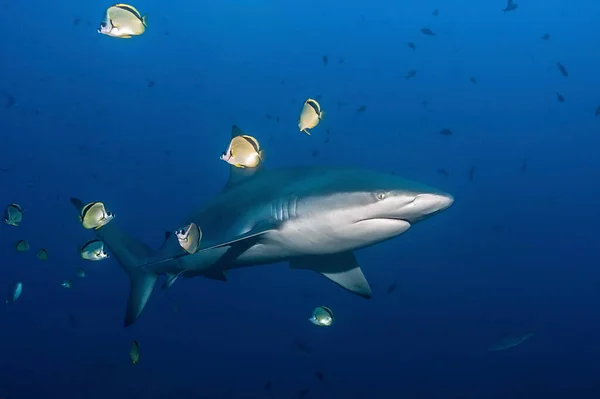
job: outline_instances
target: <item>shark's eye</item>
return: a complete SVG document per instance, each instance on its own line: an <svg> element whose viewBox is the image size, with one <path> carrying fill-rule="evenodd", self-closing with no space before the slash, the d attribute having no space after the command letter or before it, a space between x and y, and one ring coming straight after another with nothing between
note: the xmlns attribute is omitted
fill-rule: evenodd
<svg viewBox="0 0 600 399"><path fill-rule="evenodd" d="M380 191L380 192L375 193L375 198L376 196L377 200L382 200L386 198L386 196L385 192Z"/></svg>

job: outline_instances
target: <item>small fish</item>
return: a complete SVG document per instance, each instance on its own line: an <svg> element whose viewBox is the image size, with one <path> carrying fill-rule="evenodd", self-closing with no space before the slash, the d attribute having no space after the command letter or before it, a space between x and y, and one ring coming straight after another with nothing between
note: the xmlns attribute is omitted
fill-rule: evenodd
<svg viewBox="0 0 600 399"><path fill-rule="evenodd" d="M468 175L468 180L472 182L474 179L474 175L476 170L476 166L472 166L469 170Z"/></svg>
<svg viewBox="0 0 600 399"><path fill-rule="evenodd" d="M181 229L175 231L175 234L182 249L183 249L190 254L194 254L199 249L202 236L202 232L200 228L194 223L190 223L190 224Z"/></svg>
<svg viewBox="0 0 600 399"><path fill-rule="evenodd" d="M6 301L7 304L15 301L18 300L22 293L23 289L23 283L21 282L17 282L11 286L10 293Z"/></svg>
<svg viewBox="0 0 600 399"><path fill-rule="evenodd" d="M521 168L521 172L524 174L526 172L528 167L528 163L527 159L524 159L522 162Z"/></svg>
<svg viewBox="0 0 600 399"><path fill-rule="evenodd" d="M414 52L416 49L416 45L412 42L408 42L407 44L409 48L411 48Z"/></svg>
<svg viewBox="0 0 600 399"><path fill-rule="evenodd" d="M396 290L397 286L397 283L393 283L387 288L386 292L388 295L392 293Z"/></svg>
<svg viewBox="0 0 600 399"><path fill-rule="evenodd" d="M135 364L139 363L140 351L139 341L133 340L131 346L129 354L131 360L133 364Z"/></svg>
<svg viewBox="0 0 600 399"><path fill-rule="evenodd" d="M600 106L598 106L595 111L595 115L596 117L600 116Z"/></svg>
<svg viewBox="0 0 600 399"><path fill-rule="evenodd" d="M320 306L315 308L312 315L309 319L312 323L318 326L327 326L325 327L331 326L334 320L333 312L328 308L324 306Z"/></svg>
<svg viewBox="0 0 600 399"><path fill-rule="evenodd" d="M68 289L72 288L72 281L70 280L64 280L61 284L62 287Z"/></svg>
<svg viewBox="0 0 600 399"><path fill-rule="evenodd" d="M453 134L453 133L450 129L446 128L443 129L439 131L441 132L438 132L442 135L449 136Z"/></svg>
<svg viewBox="0 0 600 399"><path fill-rule="evenodd" d="M4 218L5 223L16 227L22 222L23 212L21 206L17 204L11 204L7 206L5 211Z"/></svg>
<svg viewBox="0 0 600 399"><path fill-rule="evenodd" d="M155 86L156 81L151 79L146 79L147 83L147 87L151 88Z"/></svg>
<svg viewBox="0 0 600 399"><path fill-rule="evenodd" d="M531 332L522 336L518 336L510 337L501 340L498 344L494 345L487 350L491 351L501 351L509 349L517 346L521 344L528 339L534 335Z"/></svg>
<svg viewBox="0 0 600 399"><path fill-rule="evenodd" d="M47 250L43 249L38 250L36 257L41 260L44 261L48 260L48 254Z"/></svg>
<svg viewBox="0 0 600 399"><path fill-rule="evenodd" d="M271 381L267 381L264 386L264 390L271 390L272 386L272 382Z"/></svg>
<svg viewBox="0 0 600 399"><path fill-rule="evenodd" d="M557 62L556 65L559 71L564 77L568 77L568 72L565 66L564 66L559 62Z"/></svg>
<svg viewBox="0 0 600 399"><path fill-rule="evenodd" d="M308 388L304 388L299 392L298 399L302 399L306 397L309 392L309 390Z"/></svg>
<svg viewBox="0 0 600 399"><path fill-rule="evenodd" d="M89 229L98 229L103 226L109 223L116 215L106 210L105 205L101 202L92 202L82 207L80 214L80 220L82 223L84 228Z"/></svg>
<svg viewBox="0 0 600 399"><path fill-rule="evenodd" d="M363 105L359 107L356 109L357 114L358 113L362 113L366 111L367 107L366 105Z"/></svg>
<svg viewBox="0 0 600 399"><path fill-rule="evenodd" d="M436 16L439 15L439 11L440 10L436 9L432 12L432 15Z"/></svg>
<svg viewBox="0 0 600 399"><path fill-rule="evenodd" d="M565 98L562 94L558 93L556 93L557 99L560 102L565 102Z"/></svg>
<svg viewBox="0 0 600 399"><path fill-rule="evenodd" d="M104 245L103 241L94 239L85 243L80 249L80 254L81 258L92 261L98 261L109 258L109 254L104 251Z"/></svg>
<svg viewBox="0 0 600 399"><path fill-rule="evenodd" d="M320 104L316 100L309 98L304 103L298 122L298 126L300 131L304 132L310 136L308 129L314 129L323 118L325 113L321 109Z"/></svg>
<svg viewBox="0 0 600 399"><path fill-rule="evenodd" d="M550 39L550 35L551 34L548 33L544 34L542 37L541 35L541 40L546 40L546 41Z"/></svg>
<svg viewBox="0 0 600 399"><path fill-rule="evenodd" d="M76 276L79 278L85 278L87 274L86 273L84 269L80 268L78 268L76 272Z"/></svg>
<svg viewBox="0 0 600 399"><path fill-rule="evenodd" d="M98 29L98 33L117 38L129 38L143 34L147 26L146 20L146 16L142 16L136 8L130 5L124 4L115 4L107 9L103 20Z"/></svg>
<svg viewBox="0 0 600 399"><path fill-rule="evenodd" d="M319 371L315 371L315 376L319 381L323 382L325 380L325 376L323 372Z"/></svg>
<svg viewBox="0 0 600 399"><path fill-rule="evenodd" d="M437 169L437 173L442 176L449 177L449 173L446 169L442 168L438 168L440 169Z"/></svg>
<svg viewBox="0 0 600 399"><path fill-rule="evenodd" d="M430 29L426 27L425 28L421 28L421 33L428 36L434 36L437 34Z"/></svg>
<svg viewBox="0 0 600 399"><path fill-rule="evenodd" d="M477 79L474 77L470 77L470 79L469 79L473 84L477 85Z"/></svg>
<svg viewBox="0 0 600 399"><path fill-rule="evenodd" d="M515 10L518 8L518 4L514 3L514 1L512 0L507 0L507 5L503 10L504 12L508 12L509 11Z"/></svg>
<svg viewBox="0 0 600 399"><path fill-rule="evenodd" d="M325 55L323 56L322 57L323 66L326 66L328 63L328 56Z"/></svg>
<svg viewBox="0 0 600 399"><path fill-rule="evenodd" d="M258 140L251 136L247 135L240 135L233 138L230 142L228 147L219 158L229 164L239 168L256 168L262 160L263 156L263 152L260 148Z"/></svg>
<svg viewBox="0 0 600 399"><path fill-rule="evenodd" d="M415 76L417 72L416 70L409 70L406 75L405 78L407 79L411 78Z"/></svg>
<svg viewBox="0 0 600 399"><path fill-rule="evenodd" d="M26 240L19 240L15 245L17 252L25 252L29 251L30 247L28 241Z"/></svg>

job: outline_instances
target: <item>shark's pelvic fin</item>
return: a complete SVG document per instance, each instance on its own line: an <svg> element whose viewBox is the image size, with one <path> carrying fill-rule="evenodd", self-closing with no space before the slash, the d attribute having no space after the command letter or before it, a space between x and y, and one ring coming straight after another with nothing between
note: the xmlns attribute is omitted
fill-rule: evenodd
<svg viewBox="0 0 600 399"><path fill-rule="evenodd" d="M205 277L209 279L227 282L227 271L225 270L211 270L201 274Z"/></svg>
<svg viewBox="0 0 600 399"><path fill-rule="evenodd" d="M230 172L228 181L224 187L223 191L227 190L231 187L236 185L245 180L249 179L262 169L262 160L257 167L253 168L241 168L231 165L230 166ZM233 124L231 134L231 138L233 138L244 134L239 127Z"/></svg>
<svg viewBox="0 0 600 399"><path fill-rule="evenodd" d="M111 254L117 261L130 278L130 290L124 322L126 327L134 323L141 314L149 299L152 293L158 278L158 275L144 268L143 265L154 257L154 252L148 246L124 233L117 228L115 223L113 222L103 226L95 231L98 238L102 240L109 249ZM71 198L71 202L79 211L81 208L82 200Z"/></svg>
<svg viewBox="0 0 600 399"><path fill-rule="evenodd" d="M351 252L344 252L336 254L315 256L306 256L292 259L290 262L290 268L295 269L305 269L312 270L326 277L343 288L355 294L368 299L372 297L372 291L353 253Z"/></svg>
<svg viewBox="0 0 600 399"><path fill-rule="evenodd" d="M162 285L162 289L165 290L171 287L179 277L180 273L177 274L173 273L166 273L165 275L165 279Z"/></svg>

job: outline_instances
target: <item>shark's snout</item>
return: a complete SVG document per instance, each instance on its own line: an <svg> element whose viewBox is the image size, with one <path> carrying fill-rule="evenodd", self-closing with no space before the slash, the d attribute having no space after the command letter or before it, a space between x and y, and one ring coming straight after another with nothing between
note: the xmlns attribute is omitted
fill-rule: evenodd
<svg viewBox="0 0 600 399"><path fill-rule="evenodd" d="M448 208L452 205L454 201L454 197L452 195L444 193L423 193L425 194L420 194L415 197L413 204L415 207L420 209L423 216L430 216L437 213L442 211Z"/></svg>

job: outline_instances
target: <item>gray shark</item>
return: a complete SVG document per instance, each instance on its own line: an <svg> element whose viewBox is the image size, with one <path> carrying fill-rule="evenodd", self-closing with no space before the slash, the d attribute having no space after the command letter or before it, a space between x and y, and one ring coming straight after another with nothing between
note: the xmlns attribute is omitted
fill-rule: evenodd
<svg viewBox="0 0 600 399"><path fill-rule="evenodd" d="M227 272L232 269L288 261L291 268L311 270L320 274L347 290L364 298L371 298L371 289L352 251L379 243L404 233L414 224L430 217L450 207L454 200L451 195L430 187L395 176L361 169L322 167L302 167L268 170L260 166L255 169L231 167L229 180L222 191L174 229L195 222L203 232L199 250L193 254L186 253L180 246L175 234L167 232L162 247L156 251L118 229L118 220L114 220L95 231L97 238L102 240L130 278L130 290L124 324L128 326L135 322L142 312L154 289L160 275L166 276L162 288L168 288L180 277L200 276L227 282ZM83 205L82 201L72 197L71 201L79 210ZM232 138L242 133L235 125L232 130Z"/></svg>

